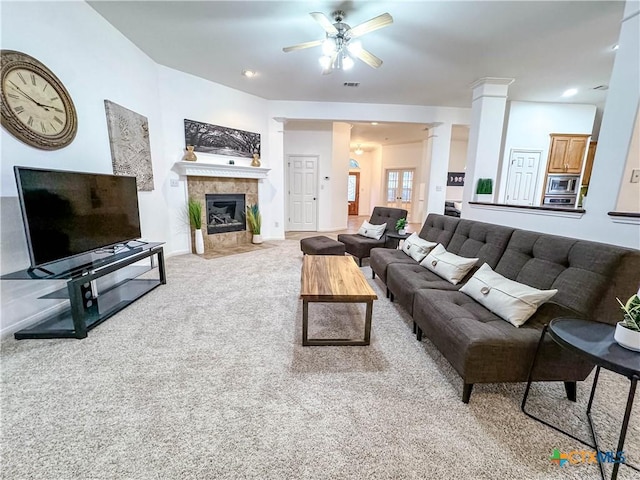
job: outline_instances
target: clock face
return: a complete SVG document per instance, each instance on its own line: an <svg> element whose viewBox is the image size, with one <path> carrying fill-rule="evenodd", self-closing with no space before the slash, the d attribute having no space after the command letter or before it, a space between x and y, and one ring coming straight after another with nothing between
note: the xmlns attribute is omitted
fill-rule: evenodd
<svg viewBox="0 0 640 480"><path fill-rule="evenodd" d="M61 148L69 144L75 136L77 125L77 119L75 109L68 93L62 84L50 70L34 58L19 52L2 50L1 103L2 123L9 132L27 144L43 149L54 149Z"/></svg>

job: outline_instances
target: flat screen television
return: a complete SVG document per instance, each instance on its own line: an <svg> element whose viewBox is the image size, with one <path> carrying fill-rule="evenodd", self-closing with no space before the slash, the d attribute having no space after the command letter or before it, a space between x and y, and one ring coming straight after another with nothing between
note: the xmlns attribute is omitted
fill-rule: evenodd
<svg viewBox="0 0 640 480"><path fill-rule="evenodd" d="M19 199L26 233L31 266L35 268L61 260L140 238L141 234L137 190L135 177L41 169L15 166L14 170L16 178Z"/></svg>

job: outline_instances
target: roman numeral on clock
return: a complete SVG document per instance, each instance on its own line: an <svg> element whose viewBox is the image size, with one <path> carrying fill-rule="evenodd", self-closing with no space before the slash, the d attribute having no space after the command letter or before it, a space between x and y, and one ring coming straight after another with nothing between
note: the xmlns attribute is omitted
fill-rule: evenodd
<svg viewBox="0 0 640 480"><path fill-rule="evenodd" d="M17 72L17 75L26 86L27 82L22 74L22 72Z"/></svg>
<svg viewBox="0 0 640 480"><path fill-rule="evenodd" d="M56 116L54 116L54 120L61 125L63 125L63 121L59 118Z"/></svg>
<svg viewBox="0 0 640 480"><path fill-rule="evenodd" d="M18 106L14 108L14 111L18 114L22 113L24 111L24 107L22 106Z"/></svg>
<svg viewBox="0 0 640 480"><path fill-rule="evenodd" d="M29 126L33 126L33 121L34 121L33 117L30 116L27 122L27 123Z"/></svg>
<svg viewBox="0 0 640 480"><path fill-rule="evenodd" d="M9 97L15 99L20 99L20 97L18 95L9 93L9 94L6 95Z"/></svg>
<svg viewBox="0 0 640 480"><path fill-rule="evenodd" d="M42 133L46 133L46 129L44 124L42 121L40 122L41 128Z"/></svg>
<svg viewBox="0 0 640 480"><path fill-rule="evenodd" d="M30 75L31 81L33 86L36 86L36 78L34 74L32 72Z"/></svg>

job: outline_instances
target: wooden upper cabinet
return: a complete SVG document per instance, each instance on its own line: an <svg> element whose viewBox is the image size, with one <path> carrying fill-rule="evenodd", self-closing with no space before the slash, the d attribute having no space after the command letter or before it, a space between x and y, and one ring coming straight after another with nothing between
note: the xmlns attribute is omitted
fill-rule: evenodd
<svg viewBox="0 0 640 480"><path fill-rule="evenodd" d="M590 179L597 146L597 142L590 142L586 160L583 178L582 185L587 185L590 183Z"/></svg>
<svg viewBox="0 0 640 480"><path fill-rule="evenodd" d="M589 135L577 134L551 134L551 143L549 152L548 169L548 173L565 173L580 174L582 171L583 161L585 157Z"/></svg>

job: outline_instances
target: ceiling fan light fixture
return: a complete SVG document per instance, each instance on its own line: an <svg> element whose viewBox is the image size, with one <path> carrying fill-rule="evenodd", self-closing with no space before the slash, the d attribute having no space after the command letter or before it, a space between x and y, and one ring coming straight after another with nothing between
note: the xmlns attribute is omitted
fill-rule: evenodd
<svg viewBox="0 0 640 480"><path fill-rule="evenodd" d="M362 50L363 49L362 44L359 40L352 40L354 41L350 41L347 47L348 51L353 55L357 56Z"/></svg>
<svg viewBox="0 0 640 480"><path fill-rule="evenodd" d="M323 56L319 58L319 62L323 69L324 70L329 70L331 67L331 60L332 60L330 56Z"/></svg>
<svg viewBox="0 0 640 480"><path fill-rule="evenodd" d="M328 37L323 41L322 46L322 50L324 55L329 56L333 54L336 50L336 46L335 42L332 38Z"/></svg>
<svg viewBox="0 0 640 480"><path fill-rule="evenodd" d="M360 145L361 144L358 144L356 150L353 152L357 155L362 155L364 151L362 149Z"/></svg>
<svg viewBox="0 0 640 480"><path fill-rule="evenodd" d="M344 70L349 70L354 66L354 62L352 58L347 55L344 55L342 61L342 66Z"/></svg>
<svg viewBox="0 0 640 480"><path fill-rule="evenodd" d="M243 70L242 73L242 75L248 78L251 78L255 76L256 74L256 72L252 70Z"/></svg>

